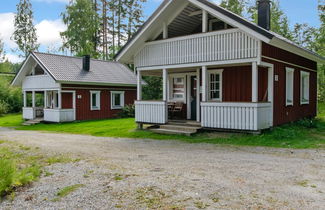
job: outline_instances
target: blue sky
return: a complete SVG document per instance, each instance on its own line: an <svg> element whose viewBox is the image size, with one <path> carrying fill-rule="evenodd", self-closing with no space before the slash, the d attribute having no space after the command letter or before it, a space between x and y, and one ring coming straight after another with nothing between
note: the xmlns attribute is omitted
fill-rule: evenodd
<svg viewBox="0 0 325 210"><path fill-rule="evenodd" d="M60 14L64 11L66 3L70 0L31 0L33 6L35 22L39 38L38 39L41 44L40 51L45 51L48 49L53 49L58 47L61 43L59 32L64 30L65 28L64 24L62 23ZM280 5L289 18L291 25L298 23L307 23L313 26L318 27L320 24L317 11L317 0L280 0ZM13 29L13 19L16 9L16 5L20 0L1 0L0 15L0 36L4 41L8 59L14 62L22 61L11 49L16 48L16 45L10 39ZM148 0L144 7L145 16L147 17L158 7L162 0ZM221 0L212 0L217 3ZM248 0L253 2L256 0Z"/></svg>

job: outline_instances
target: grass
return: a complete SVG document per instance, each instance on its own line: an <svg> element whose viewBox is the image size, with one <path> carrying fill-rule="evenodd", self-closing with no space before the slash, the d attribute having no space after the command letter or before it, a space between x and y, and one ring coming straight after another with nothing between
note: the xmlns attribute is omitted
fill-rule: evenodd
<svg viewBox="0 0 325 210"><path fill-rule="evenodd" d="M45 156L40 154L38 149L24 146L17 143L0 140L2 142L0 145L0 199L4 197L13 198L15 191L21 187L26 186L33 182L38 180L42 173L46 176L50 176L54 174L47 171L43 171L43 167L53 164L60 163L75 162L75 160L67 157L55 156Z"/></svg>
<svg viewBox="0 0 325 210"><path fill-rule="evenodd" d="M60 199L65 197L78 189L85 186L86 185L80 184L76 184L74 185L65 187L58 191L56 195L57 197L51 200L54 202L56 202L60 200Z"/></svg>
<svg viewBox="0 0 325 210"><path fill-rule="evenodd" d="M136 125L133 118L121 119L114 119L91 121L76 122L59 124L40 124L33 126L20 126L19 120L22 115L10 115L0 118L0 126L8 124L14 126L18 126L17 130L33 130L55 132L75 134L81 134L104 137L116 137L137 139L138 138L145 139L168 140L178 140L190 143L205 143L229 145L248 146L259 146L300 149L307 148L325 148L325 104L319 104L319 114L317 119L313 120L303 120L298 122L285 125L266 131L261 135L239 134L232 134L222 135L218 133L205 132L191 137L176 135L166 135L156 134L146 130L138 131L136 129Z"/></svg>
<svg viewBox="0 0 325 210"><path fill-rule="evenodd" d="M0 116L0 127L12 127L21 126L22 122L23 122L21 114L8 114L4 116Z"/></svg>

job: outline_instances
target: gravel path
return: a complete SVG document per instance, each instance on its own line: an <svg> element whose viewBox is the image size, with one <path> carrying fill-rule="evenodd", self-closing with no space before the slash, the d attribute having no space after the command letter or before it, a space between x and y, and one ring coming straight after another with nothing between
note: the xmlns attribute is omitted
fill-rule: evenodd
<svg viewBox="0 0 325 210"><path fill-rule="evenodd" d="M67 154L74 157L80 157L81 161L74 163L52 165L45 169L54 175L41 178L31 186L18 192L14 201L5 201L0 204L0 209L159 209L196 209L200 208L215 209L324 209L325 203L325 150L296 150L244 147L231 147L203 144L190 144L174 141L137 140L95 137L78 135L59 134L12 130L0 128L0 139L18 142L28 146L39 147L42 152L49 154ZM76 184L85 185L62 199L54 200L59 189Z"/></svg>

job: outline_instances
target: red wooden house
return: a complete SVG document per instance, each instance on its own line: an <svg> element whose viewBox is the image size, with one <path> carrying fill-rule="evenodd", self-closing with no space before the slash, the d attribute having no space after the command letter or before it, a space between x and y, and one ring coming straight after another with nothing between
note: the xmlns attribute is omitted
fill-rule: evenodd
<svg viewBox="0 0 325 210"><path fill-rule="evenodd" d="M197 127L233 130L257 131L308 117L315 117L317 108L317 62L324 62L324 58L295 44L281 36L270 31L270 0L258 0L258 24L253 23L206 0L165 0L134 36L116 56L117 61L127 64L134 64L137 70L138 82L136 108L136 121L139 125L146 124L154 124L161 125L161 131L174 131L180 128L174 125L167 127L173 121L172 116L175 108L184 113L177 117L184 122L196 121ZM159 76L163 78L163 98L158 101L142 101L141 77L146 75Z"/></svg>
<svg viewBox="0 0 325 210"><path fill-rule="evenodd" d="M84 56L83 58L49 54L35 52L30 54L12 83L12 85L22 87L24 97L23 118L30 120L36 119L49 122L63 122L79 120L101 119L118 117L116 116L126 104L133 104L136 97L136 75L126 66L117 62L111 62L92 59L88 56Z"/></svg>

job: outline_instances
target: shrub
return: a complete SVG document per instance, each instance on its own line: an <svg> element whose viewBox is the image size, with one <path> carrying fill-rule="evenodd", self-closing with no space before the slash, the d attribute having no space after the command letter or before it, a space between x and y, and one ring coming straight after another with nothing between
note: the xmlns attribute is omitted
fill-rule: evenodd
<svg viewBox="0 0 325 210"><path fill-rule="evenodd" d="M131 118L135 117L135 105L126 105L119 114L119 117L124 118Z"/></svg>
<svg viewBox="0 0 325 210"><path fill-rule="evenodd" d="M4 114L8 113L9 109L9 107L7 103L1 100L0 101L0 116L4 115Z"/></svg>
<svg viewBox="0 0 325 210"><path fill-rule="evenodd" d="M15 171L15 167L12 161L11 161L4 159L0 159L0 197L4 195L11 190L13 183Z"/></svg>
<svg viewBox="0 0 325 210"><path fill-rule="evenodd" d="M311 119L305 118L306 119L299 120L297 123L297 125L307 128L317 128L317 123L315 119Z"/></svg>

